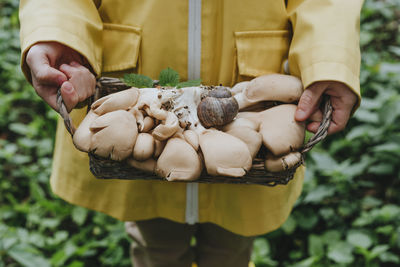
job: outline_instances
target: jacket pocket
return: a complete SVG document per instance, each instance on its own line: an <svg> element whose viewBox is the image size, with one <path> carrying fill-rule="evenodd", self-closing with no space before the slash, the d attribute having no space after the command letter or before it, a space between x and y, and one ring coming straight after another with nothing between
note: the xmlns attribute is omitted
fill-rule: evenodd
<svg viewBox="0 0 400 267"><path fill-rule="evenodd" d="M256 77L264 74L273 73L278 73L282 72L282 63L287 58L289 46L289 31L283 30L277 30L275 31L257 31L235 32L236 59L237 63L235 69L234 76L238 75L241 77L235 77L236 80L246 80L246 77Z"/></svg>
<svg viewBox="0 0 400 267"><path fill-rule="evenodd" d="M141 29L137 27L116 24L104 23L103 26L103 56L102 60L103 66L103 72L112 72L119 71L127 69L136 68L138 60L141 40Z"/></svg>

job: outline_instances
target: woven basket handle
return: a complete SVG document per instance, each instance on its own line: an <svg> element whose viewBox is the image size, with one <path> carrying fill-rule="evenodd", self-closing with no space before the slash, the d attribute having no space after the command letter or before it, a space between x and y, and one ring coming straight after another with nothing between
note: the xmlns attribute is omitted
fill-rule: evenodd
<svg viewBox="0 0 400 267"><path fill-rule="evenodd" d="M313 148L316 144L323 140L327 136L328 130L332 117L332 112L333 110L329 96L325 95L324 97L323 95L323 104L324 106L322 111L323 113L323 118L321 123L317 131L308 141L302 148L300 151L303 154L307 152Z"/></svg>
<svg viewBox="0 0 400 267"><path fill-rule="evenodd" d="M73 136L76 130L72 122L72 120L68 112L64 102L61 95L61 90L59 89L57 93L56 101L57 107L59 113L63 119L64 120L64 124L69 133Z"/></svg>

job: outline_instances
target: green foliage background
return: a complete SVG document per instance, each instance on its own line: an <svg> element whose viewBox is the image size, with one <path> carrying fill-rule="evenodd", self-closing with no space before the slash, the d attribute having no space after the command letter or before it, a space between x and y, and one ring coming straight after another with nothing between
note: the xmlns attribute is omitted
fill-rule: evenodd
<svg viewBox="0 0 400 267"><path fill-rule="evenodd" d="M349 123L348 130L330 137L312 150L307 160L308 169L303 193L289 219L280 229L256 239L252 259L259 266L400 266L400 70L400 2L396 0L367 0L363 8L361 34L362 58L361 83L363 98L362 104ZM100 213L69 205L52 194L48 185L57 114L48 108L25 80L19 67L18 0L0 0L0 266L67 266L71 267L88 266L129 266L129 241L124 231L122 223Z"/></svg>

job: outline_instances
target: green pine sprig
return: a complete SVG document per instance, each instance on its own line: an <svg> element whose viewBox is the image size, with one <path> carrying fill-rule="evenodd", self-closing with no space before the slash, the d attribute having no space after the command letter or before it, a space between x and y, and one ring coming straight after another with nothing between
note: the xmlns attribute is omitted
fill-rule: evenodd
<svg viewBox="0 0 400 267"><path fill-rule="evenodd" d="M178 73L174 70L168 67L160 72L159 78L159 82L160 86L171 87L175 87L180 81L180 77Z"/></svg>

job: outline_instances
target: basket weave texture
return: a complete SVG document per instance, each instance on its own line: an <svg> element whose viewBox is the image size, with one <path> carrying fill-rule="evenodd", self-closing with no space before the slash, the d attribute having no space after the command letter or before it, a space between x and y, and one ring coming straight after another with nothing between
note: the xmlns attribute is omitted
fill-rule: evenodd
<svg viewBox="0 0 400 267"><path fill-rule="evenodd" d="M324 139L327 135L332 113L332 108L329 98L325 97L323 103L323 119L318 130L299 151L301 154L302 160L292 168L281 172L269 172L264 169L265 148L262 147L253 162L251 170L245 176L241 177L209 176L204 169L200 178L194 181L182 181L185 182L213 183L250 184L254 184L270 186L285 185L293 178L297 168L304 163L305 155L315 145ZM134 168L124 161L116 161L106 158L100 157L92 153L88 153L90 161L90 170L94 176L100 179L114 179L137 180L161 180L166 181L165 179L141 170ZM103 96L130 88L130 87L118 79L114 78L102 77L97 82L95 95L90 100L88 104L88 111L92 103ZM63 102L60 92L57 97L57 103L60 115L62 116L66 128L73 137L75 130L74 126ZM181 181L173 181L176 182L183 182Z"/></svg>

